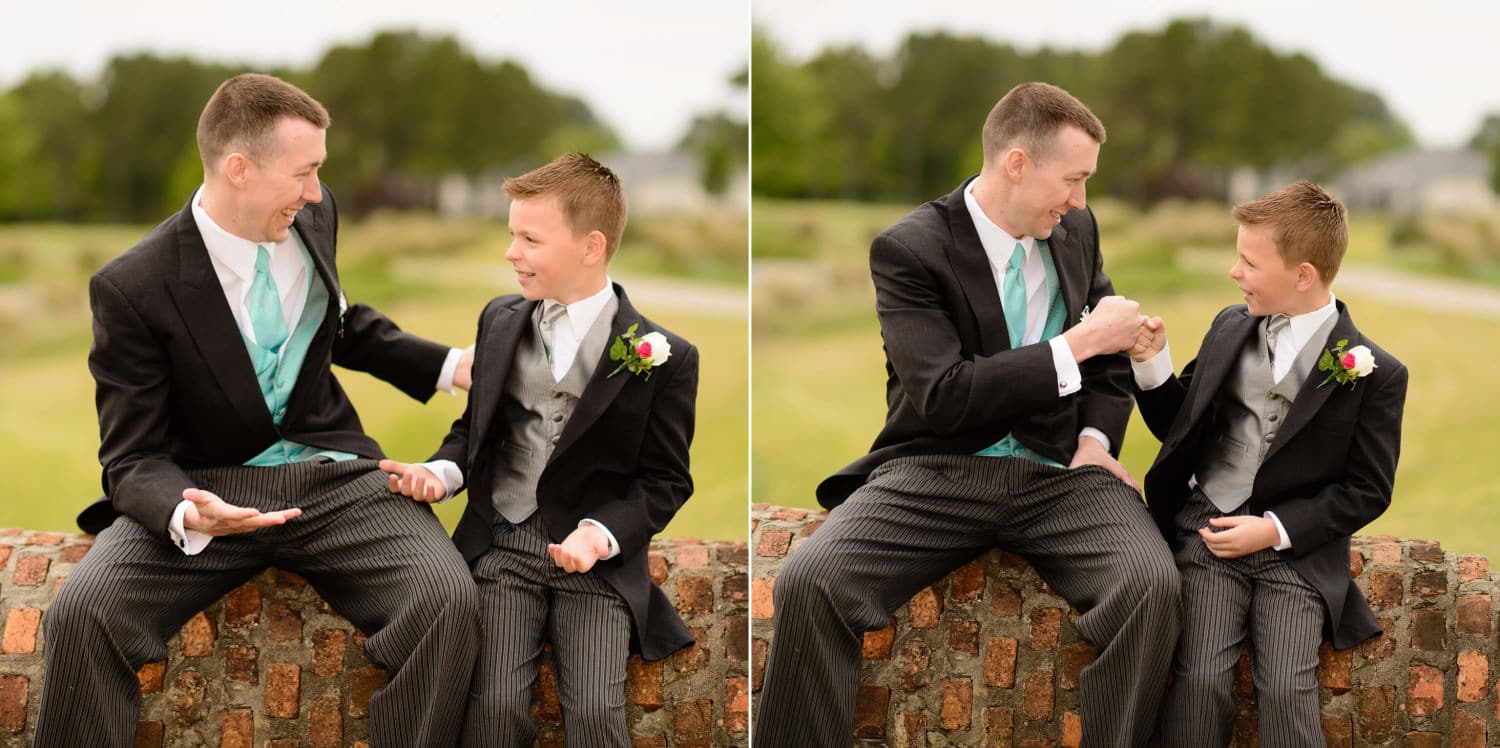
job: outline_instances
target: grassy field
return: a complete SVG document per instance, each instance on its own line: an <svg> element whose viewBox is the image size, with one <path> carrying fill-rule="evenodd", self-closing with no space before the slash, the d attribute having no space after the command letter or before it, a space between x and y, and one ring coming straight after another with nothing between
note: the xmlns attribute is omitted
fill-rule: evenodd
<svg viewBox="0 0 1500 748"><path fill-rule="evenodd" d="M811 205L791 211L806 234L849 237L846 242L825 244L805 256L762 263L757 249L755 269L755 356L752 366L753 395L752 490L753 500L815 508L814 487L822 479L866 451L884 420L884 365L869 281L834 283L862 261L874 218L903 214L892 207L841 207L836 228L808 223ZM1469 348L1500 337L1500 320L1432 313L1392 299L1341 293L1360 328L1408 365L1411 375L1403 432L1403 446L1392 507L1364 532L1440 540L1448 549L1500 558L1500 488L1489 462L1500 443L1500 401L1483 394L1500 386L1500 375L1483 355L1464 355ZM1192 358L1213 315L1224 306L1241 301L1225 273L1232 261L1230 246L1205 241L1194 247L1195 262L1179 263L1180 252L1164 250L1132 225L1127 231L1103 236L1107 266L1120 291L1141 300L1146 311L1166 319L1178 369ZM1387 252L1378 218L1355 222L1349 262L1386 266ZM1160 446L1135 415L1123 448L1123 461L1137 478L1143 476ZM778 205L756 204L756 227L776 222ZM785 299L768 304L778 294L791 299L804 286L818 297L799 306Z"/></svg>
<svg viewBox="0 0 1500 748"><path fill-rule="evenodd" d="M57 314L13 314L5 336L21 343L0 358L0 472L10 477L10 499L0 503L0 527L16 526L44 530L75 530L73 516L100 493L97 424L93 403L93 383L87 369L88 317L81 286L94 262L128 245L142 230L122 227L68 231L58 227L0 227L0 257L23 266L12 277L43 273L54 281L48 293L59 297ZM437 228L398 221L346 226L341 241L341 270L352 301L371 301L408 330L458 347L472 342L478 312L493 295L515 291L501 270L502 240L493 227L468 226ZM664 534L719 539L742 539L746 536L747 372L747 320L743 313L724 312L733 302L705 310L670 298L633 293L632 300L644 314L698 344L701 354L697 428L691 456L697 491ZM338 374L358 409L367 431L396 459L416 460L430 454L464 406L464 399L439 393L426 404L417 403L368 375L340 370ZM709 281L675 280L710 296L743 299L743 282L720 282L730 272L713 264ZM660 277L637 269L656 265L655 254L648 251L616 266L613 278L627 287L655 282ZM451 528L467 499L463 496L437 509ZM434 231L447 248L442 254L431 251ZM30 283L12 290L34 295L39 284ZM17 263L18 247L26 247L27 259Z"/></svg>

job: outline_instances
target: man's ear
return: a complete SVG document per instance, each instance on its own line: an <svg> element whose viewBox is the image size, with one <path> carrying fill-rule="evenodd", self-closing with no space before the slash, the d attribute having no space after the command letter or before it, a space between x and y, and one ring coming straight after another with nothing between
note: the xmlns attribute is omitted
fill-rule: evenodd
<svg viewBox="0 0 1500 748"><path fill-rule="evenodd" d="M237 151L230 153L221 160L221 169L228 181L236 187L244 186L254 165L247 155Z"/></svg>
<svg viewBox="0 0 1500 748"><path fill-rule="evenodd" d="M1010 179L1017 180L1022 176L1030 158L1020 147L1011 147L1001 158L1005 172Z"/></svg>

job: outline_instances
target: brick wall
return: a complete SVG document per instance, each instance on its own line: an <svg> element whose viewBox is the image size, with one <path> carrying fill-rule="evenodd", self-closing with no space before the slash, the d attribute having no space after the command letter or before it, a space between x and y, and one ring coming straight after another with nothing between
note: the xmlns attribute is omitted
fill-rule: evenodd
<svg viewBox="0 0 1500 748"><path fill-rule="evenodd" d="M1095 653L1071 625L1074 613L1017 555L994 550L924 590L894 614L886 628L866 635L856 721L856 744L867 746L1078 746L1080 738L1078 674ZM1324 732L1330 746L1500 746L1499 668L1496 633L1496 581L1485 557L1447 553L1435 542L1378 536L1355 538L1351 561L1354 575L1386 633L1353 649L1337 652L1324 644L1319 673ZM760 504L752 507L752 685L757 696L772 631L775 578L787 556L819 528L827 514ZM1256 746L1256 713L1248 659L1242 659L1237 684L1237 746Z"/></svg>
<svg viewBox="0 0 1500 748"><path fill-rule="evenodd" d="M364 636L328 607L306 582L293 574L268 570L191 619L170 643L168 658L138 671L144 704L135 746L252 746L269 748L367 746L369 695L386 681L386 671L371 664L363 653ZM637 748L746 745L749 722L746 544L661 538L653 543L649 567L693 632L697 644L660 662L629 661L627 712ZM92 536L0 530L0 598L5 614L0 656L0 745L27 746L38 706L46 644L38 628L49 602L74 565L89 551ZM541 746L564 745L551 665L547 661L540 676L534 712Z"/></svg>

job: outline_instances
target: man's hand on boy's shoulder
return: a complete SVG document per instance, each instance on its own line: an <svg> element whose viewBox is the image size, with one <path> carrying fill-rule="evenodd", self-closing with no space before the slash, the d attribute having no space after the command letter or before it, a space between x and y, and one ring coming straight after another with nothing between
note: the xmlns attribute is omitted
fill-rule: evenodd
<svg viewBox="0 0 1500 748"><path fill-rule="evenodd" d="M561 544L549 544L548 551L557 566L570 573L584 573L590 571L597 561L609 553L609 542L600 528L592 524L584 524L569 534Z"/></svg>
<svg viewBox="0 0 1500 748"><path fill-rule="evenodd" d="M1239 558L1266 548L1275 547L1280 541L1280 535L1274 521L1264 516L1228 516L1210 519L1210 527L1200 528L1199 533L1211 553L1220 558Z"/></svg>

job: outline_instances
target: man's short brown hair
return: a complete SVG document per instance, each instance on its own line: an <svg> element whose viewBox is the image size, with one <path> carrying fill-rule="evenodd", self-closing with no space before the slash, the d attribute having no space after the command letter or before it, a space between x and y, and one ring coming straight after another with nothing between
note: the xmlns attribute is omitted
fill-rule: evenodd
<svg viewBox="0 0 1500 748"><path fill-rule="evenodd" d="M1324 284L1331 283L1339 268L1348 245L1348 230L1346 209L1340 201L1316 184L1306 180L1299 181L1263 197L1233 206L1232 215L1237 222L1244 226L1269 228L1279 255L1289 268L1307 262L1316 268Z"/></svg>
<svg viewBox="0 0 1500 748"><path fill-rule="evenodd" d="M324 106L299 88L278 78L263 74L247 73L232 77L221 84L209 100L200 117L197 130L197 143L206 170L212 171L220 159L233 147L259 164L270 154L272 134L278 120L283 117L292 117L304 120L321 129L329 127L331 119Z"/></svg>
<svg viewBox="0 0 1500 748"><path fill-rule="evenodd" d="M598 229L606 238L606 256L611 259L619 246L627 218L627 205L620 179L612 170L584 153L568 153L543 166L521 175L507 179L502 186L506 195L513 200L555 196L566 220L574 232L582 234Z"/></svg>
<svg viewBox="0 0 1500 748"><path fill-rule="evenodd" d="M1106 133L1103 124L1083 103L1060 87L1042 82L1031 82L1015 86L993 107L986 120L982 132L983 156L987 164L1011 147L1019 146L1034 160L1042 160L1048 153L1058 130L1067 125L1077 126L1098 144L1105 143Z"/></svg>

